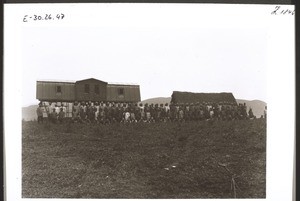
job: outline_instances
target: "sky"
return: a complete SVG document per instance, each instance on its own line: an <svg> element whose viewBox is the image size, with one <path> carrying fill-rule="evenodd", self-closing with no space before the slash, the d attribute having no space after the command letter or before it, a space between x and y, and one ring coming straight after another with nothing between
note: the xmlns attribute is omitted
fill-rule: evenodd
<svg viewBox="0 0 300 201"><path fill-rule="evenodd" d="M266 66L268 38L268 30L261 25L253 26L241 26L240 22L232 22L231 26L221 26L226 22L221 19L214 21L208 26L206 21L195 20L196 11L193 15L181 16L179 24L175 14L165 15L158 13L159 17L145 20L142 24L130 20L133 15L127 12L122 15L118 11L118 15L106 14L113 20L110 24L108 19L86 26L47 26L23 27L22 32L22 102L24 106L39 103L36 99L36 80L69 80L73 81L92 78L108 82L132 83L140 85L141 100L157 97L170 97L173 91L206 92L232 92L236 99L259 100L266 101L266 82L267 70ZM138 13L146 19L147 14ZM186 27L185 22L191 23Z"/></svg>

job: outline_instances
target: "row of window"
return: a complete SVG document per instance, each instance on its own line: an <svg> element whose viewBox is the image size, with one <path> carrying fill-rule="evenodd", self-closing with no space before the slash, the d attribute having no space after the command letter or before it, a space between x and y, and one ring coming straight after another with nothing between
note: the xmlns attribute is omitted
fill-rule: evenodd
<svg viewBox="0 0 300 201"><path fill-rule="evenodd" d="M84 89L84 93L90 93L90 85L89 84L85 84ZM95 85L94 88L94 93L99 94L100 93L99 86L100 85Z"/></svg>
<svg viewBox="0 0 300 201"><path fill-rule="evenodd" d="M90 86L89 84L85 84L84 89L84 93L90 93ZM99 85L94 85L94 93L96 94L100 94ZM124 88L118 88L118 95L124 95ZM56 86L56 93L62 93L62 89L61 86Z"/></svg>

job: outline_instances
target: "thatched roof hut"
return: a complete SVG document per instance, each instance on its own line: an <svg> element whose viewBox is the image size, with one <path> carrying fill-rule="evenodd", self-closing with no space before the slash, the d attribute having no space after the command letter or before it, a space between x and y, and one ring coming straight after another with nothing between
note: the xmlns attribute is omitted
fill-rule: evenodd
<svg viewBox="0 0 300 201"><path fill-rule="evenodd" d="M198 103L209 102L214 102L218 103L221 102L225 102L230 103L237 104L236 100L232 93L200 93L184 92L174 91L172 95L171 102L172 103L195 103L200 102Z"/></svg>

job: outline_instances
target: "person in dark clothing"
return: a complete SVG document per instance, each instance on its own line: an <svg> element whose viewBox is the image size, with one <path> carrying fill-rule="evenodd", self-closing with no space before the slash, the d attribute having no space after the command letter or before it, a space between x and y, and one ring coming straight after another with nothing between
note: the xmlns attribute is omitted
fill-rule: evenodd
<svg viewBox="0 0 300 201"><path fill-rule="evenodd" d="M55 112L55 108L53 108L52 113L50 115L50 120L52 123L56 123L57 121L57 113Z"/></svg>
<svg viewBox="0 0 300 201"><path fill-rule="evenodd" d="M249 118L252 119L254 118L254 114L253 113L252 108L250 108L248 114Z"/></svg>
<svg viewBox="0 0 300 201"><path fill-rule="evenodd" d="M267 116L267 106L265 106L263 118L264 117L266 120Z"/></svg>
<svg viewBox="0 0 300 201"><path fill-rule="evenodd" d="M60 108L60 111L57 118L58 118L58 121L59 123L63 123L65 118L65 111L64 113L63 108Z"/></svg>
<svg viewBox="0 0 300 201"><path fill-rule="evenodd" d="M38 117L37 121L38 119L38 123L43 123L43 113L42 106L40 103L39 106L36 111Z"/></svg>

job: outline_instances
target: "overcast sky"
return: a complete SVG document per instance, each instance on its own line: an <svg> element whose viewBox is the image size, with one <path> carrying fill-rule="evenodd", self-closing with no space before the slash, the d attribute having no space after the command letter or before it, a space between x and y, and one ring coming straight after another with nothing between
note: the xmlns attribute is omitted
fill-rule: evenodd
<svg viewBox="0 0 300 201"><path fill-rule="evenodd" d="M235 25L230 27L219 26L223 23L221 18L214 26L202 26L201 21L197 21L194 26L155 26L151 23L146 22L141 25L131 26L124 25L124 21L115 22L110 26L99 24L87 27L50 27L25 27L22 34L23 96L23 106L36 104L36 81L41 79L62 80L69 80L73 81L90 78L94 78L108 82L135 83L140 84L141 96L142 100L155 97L170 97L173 91L208 92L232 92L237 99L260 100L266 101L266 76L267 40L268 34L267 29ZM182 21L191 19L187 16ZM160 16L162 20L165 16Z"/></svg>

